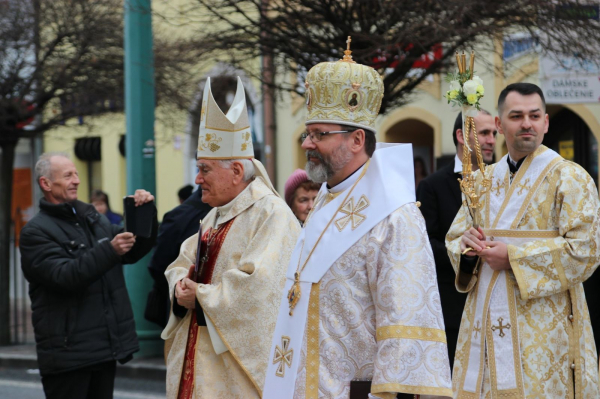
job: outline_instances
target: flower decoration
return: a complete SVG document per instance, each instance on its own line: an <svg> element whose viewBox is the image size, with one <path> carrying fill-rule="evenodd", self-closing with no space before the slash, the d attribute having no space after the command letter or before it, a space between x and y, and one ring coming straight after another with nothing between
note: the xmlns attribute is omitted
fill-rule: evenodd
<svg viewBox="0 0 600 399"><path fill-rule="evenodd" d="M484 165L474 119L480 109L480 100L484 95L485 91L482 79L474 73L475 55L472 51L468 67L465 53L460 54L456 52L456 59L458 66L458 72L448 74L446 79L449 84L449 89L445 96L449 104L462 111L463 121L462 131L464 142L462 158L462 176L459 180L461 190L465 196L472 218L474 228L479 227L481 221L480 212L482 205L481 199L491 187L491 179L486 177ZM476 155L476 161L483 177L481 181L477 182L473 171L471 157L474 151ZM468 248L465 253L472 249ZM479 184L479 188L475 187Z"/></svg>
<svg viewBox="0 0 600 399"><path fill-rule="evenodd" d="M449 104L450 104L454 107L461 108L465 107L480 109L480 100L484 95L485 91L482 80L476 75L471 78L471 70L467 69L465 72L461 73L448 74L446 79L449 83L449 90L447 91L445 96Z"/></svg>

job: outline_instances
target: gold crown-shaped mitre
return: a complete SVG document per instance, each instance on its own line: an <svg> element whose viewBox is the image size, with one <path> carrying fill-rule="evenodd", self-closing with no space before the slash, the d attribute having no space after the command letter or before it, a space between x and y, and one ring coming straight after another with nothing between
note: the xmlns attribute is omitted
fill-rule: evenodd
<svg viewBox="0 0 600 399"><path fill-rule="evenodd" d="M208 78L204 89L199 132L197 155L197 159L218 159L222 160L243 158L250 159L254 157L252 138L245 96L245 91L240 78L238 76L236 94L227 114L223 114L213 97L210 84L210 78Z"/></svg>
<svg viewBox="0 0 600 399"><path fill-rule="evenodd" d="M306 124L323 123L342 124L375 131L374 122L379 112L384 92L383 82L380 75L373 68L356 63L352 60L349 37L347 41L348 45L343 59L336 62L322 62L311 68L307 75L305 84L306 90L306 103L308 112Z"/></svg>

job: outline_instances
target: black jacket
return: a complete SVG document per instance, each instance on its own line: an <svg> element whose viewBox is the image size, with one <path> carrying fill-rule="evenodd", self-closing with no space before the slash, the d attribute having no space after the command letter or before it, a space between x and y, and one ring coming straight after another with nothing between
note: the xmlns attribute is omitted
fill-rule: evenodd
<svg viewBox="0 0 600 399"><path fill-rule="evenodd" d="M167 323L170 310L169 290L167 281L164 275L166 268L177 259L182 243L188 238L199 231L199 222L212 209L209 205L202 202L201 190L197 189L185 202L165 214L161 223L154 253L148 267L150 273L155 282L153 290L149 293L145 315L146 319L164 327Z"/></svg>
<svg viewBox="0 0 600 399"><path fill-rule="evenodd" d="M426 226L436 265L437 276L445 325L447 328L458 329L459 327L467 295L458 292L455 287L455 273L449 259L445 245L445 237L461 206L461 193L458 179L461 175L454 172L454 160L448 165L443 167L420 182L417 191L417 200L421 202L420 209L426 222Z"/></svg>
<svg viewBox="0 0 600 399"><path fill-rule="evenodd" d="M24 274L29 282L29 292L32 304L32 317L38 356L38 364L42 375L60 373L112 360L129 361L133 353L139 350L132 309L125 284L122 264L135 263L150 251L156 238L157 226L156 215L154 219L152 236L146 239L138 237L134 246L127 254L121 257L112 248L111 241L123 228L113 225L92 206L79 201L54 205L42 199L40 203L40 212L26 224L21 233L20 240L21 261Z"/></svg>

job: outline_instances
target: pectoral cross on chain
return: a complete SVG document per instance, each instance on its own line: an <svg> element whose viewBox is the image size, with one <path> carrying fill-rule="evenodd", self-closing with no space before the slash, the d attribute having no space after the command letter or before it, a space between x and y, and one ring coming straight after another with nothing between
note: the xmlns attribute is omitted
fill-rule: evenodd
<svg viewBox="0 0 600 399"><path fill-rule="evenodd" d="M497 325L492 325L491 330L492 328L492 331L500 330L499 336L502 338L506 335L503 331L504 329L508 329L507 330L511 328L511 324L509 323L505 325L503 325L503 318L501 317L500 316L497 320L499 324L496 326Z"/></svg>

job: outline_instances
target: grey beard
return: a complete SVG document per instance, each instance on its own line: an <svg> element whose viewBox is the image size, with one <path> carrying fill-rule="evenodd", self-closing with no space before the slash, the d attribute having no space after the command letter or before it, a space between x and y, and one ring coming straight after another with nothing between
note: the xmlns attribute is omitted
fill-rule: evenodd
<svg viewBox="0 0 600 399"><path fill-rule="evenodd" d="M309 178L316 183L322 183L328 180L338 171L348 164L353 157L352 153L348 150L344 144L342 144L332 152L331 156L326 159L316 151L306 151L307 159L313 157L319 159L320 163L319 164L315 164L308 160L305 169Z"/></svg>
<svg viewBox="0 0 600 399"><path fill-rule="evenodd" d="M328 180L334 173L332 169L330 164L326 162L320 154L315 151L307 151L307 158L312 157L318 158L320 160L320 164L316 164L308 160L305 166L305 170L310 180L317 183L322 183Z"/></svg>

